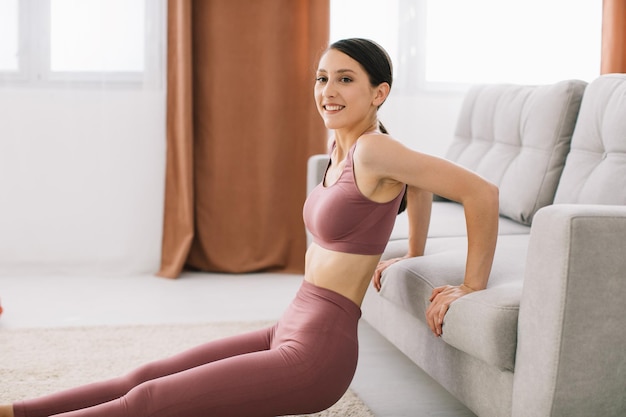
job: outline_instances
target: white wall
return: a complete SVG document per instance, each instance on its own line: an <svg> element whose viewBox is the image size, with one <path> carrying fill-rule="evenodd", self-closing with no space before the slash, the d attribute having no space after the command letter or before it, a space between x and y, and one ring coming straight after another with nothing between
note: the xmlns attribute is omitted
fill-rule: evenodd
<svg viewBox="0 0 626 417"><path fill-rule="evenodd" d="M161 91L124 90L19 89L13 90L1 89L0 94L0 275L57 274L107 275L156 272L159 265L162 229L165 153L165 93Z"/></svg>
<svg viewBox="0 0 626 417"><path fill-rule="evenodd" d="M165 95L164 91L98 90L2 89L0 93L0 275L113 275L157 272L159 266L162 229L165 163ZM432 94L410 97L392 95L380 111L381 119L394 136L409 146L421 151L442 155L451 139L461 97L448 94Z"/></svg>
<svg viewBox="0 0 626 417"><path fill-rule="evenodd" d="M379 111L379 118L392 136L409 147L418 151L443 157L453 138L457 119L464 95L463 93L423 93L411 95L396 95L392 94Z"/></svg>

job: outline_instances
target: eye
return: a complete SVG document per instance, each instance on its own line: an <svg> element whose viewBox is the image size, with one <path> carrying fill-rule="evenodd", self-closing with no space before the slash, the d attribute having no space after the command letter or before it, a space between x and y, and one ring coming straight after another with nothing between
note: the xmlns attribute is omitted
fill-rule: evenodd
<svg viewBox="0 0 626 417"><path fill-rule="evenodd" d="M348 77L341 77L339 81L342 83L348 83L352 82L352 79Z"/></svg>
<svg viewBox="0 0 626 417"><path fill-rule="evenodd" d="M328 80L329 79L325 76L319 76L316 78L316 82L321 83L326 83Z"/></svg>

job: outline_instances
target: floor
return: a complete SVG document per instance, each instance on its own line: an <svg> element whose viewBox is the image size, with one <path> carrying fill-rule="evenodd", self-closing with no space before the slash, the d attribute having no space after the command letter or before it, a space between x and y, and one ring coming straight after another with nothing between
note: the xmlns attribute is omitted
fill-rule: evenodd
<svg viewBox="0 0 626 417"><path fill-rule="evenodd" d="M122 277L50 277L0 277L0 298L5 311L0 318L0 329L23 328L139 324L182 323L219 321L276 320L291 300L301 281L301 276L284 274L248 274L242 275L186 273L176 281L150 276ZM448 417L473 417L472 413L391 345L362 319L360 325L360 362L351 387L366 403L377 417L410 417L425 416Z"/></svg>

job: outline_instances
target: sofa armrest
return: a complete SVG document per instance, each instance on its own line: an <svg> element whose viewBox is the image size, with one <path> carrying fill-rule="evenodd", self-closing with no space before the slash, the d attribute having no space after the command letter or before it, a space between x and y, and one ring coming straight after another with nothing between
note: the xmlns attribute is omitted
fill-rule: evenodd
<svg viewBox="0 0 626 417"><path fill-rule="evenodd" d="M329 160L329 156L325 154L316 154L309 157L307 165L307 195L321 182L327 168Z"/></svg>
<svg viewBox="0 0 626 417"><path fill-rule="evenodd" d="M306 195L308 196L311 192L322 180L329 163L329 156L326 154L316 154L311 156L310 156L307 162L307 184ZM306 230L307 247L312 243L312 235Z"/></svg>
<svg viewBox="0 0 626 417"><path fill-rule="evenodd" d="M624 391L626 384L626 312L626 206L574 205L549 205L538 212L532 224L518 326L518 338L513 395L513 417L552 416L626 416L626 405Z"/></svg>

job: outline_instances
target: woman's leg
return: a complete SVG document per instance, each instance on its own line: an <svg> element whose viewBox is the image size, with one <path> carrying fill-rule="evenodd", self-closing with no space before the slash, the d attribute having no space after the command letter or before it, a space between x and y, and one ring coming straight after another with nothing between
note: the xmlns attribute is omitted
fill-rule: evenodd
<svg viewBox="0 0 626 417"><path fill-rule="evenodd" d="M62 414L55 417L196 417L200 416L221 417L271 417L280 415L307 414L323 410L335 403L347 389L354 373L358 349L354 337L346 337L335 323L329 323L326 329L302 332L294 339L268 350L231 357L143 383L137 386L121 398L92 407Z"/></svg>
<svg viewBox="0 0 626 417"><path fill-rule="evenodd" d="M146 379L145 374L154 377L155 372L146 367L131 374L133 383L144 380L119 398L100 404L57 415L57 417L159 417L236 416L257 417L293 414L307 414L323 410L336 402L347 389L354 373L358 356L357 325L360 313L358 306L343 296L304 282L297 296L276 326L268 330L254 333L251 354L237 347L247 340L227 344L235 346L224 350L227 354L217 354L211 349L211 360L207 360L202 348L183 354L185 366L172 366L165 376ZM16 417L51 416L53 412L42 410L31 414L32 402L28 402L28 412L16 405ZM269 346L269 350L257 348L262 344ZM204 363L193 367L189 363ZM73 401L70 395L65 397L67 401ZM198 357L192 361L188 357Z"/></svg>
<svg viewBox="0 0 626 417"><path fill-rule="evenodd" d="M209 363L233 356L269 349L274 328L269 328L210 342L164 360L156 361L143 366L125 376L72 389L40 398L16 403L13 407L16 417L45 417L73 410L77 410L112 401L123 396L135 387L147 381L174 374Z"/></svg>

